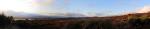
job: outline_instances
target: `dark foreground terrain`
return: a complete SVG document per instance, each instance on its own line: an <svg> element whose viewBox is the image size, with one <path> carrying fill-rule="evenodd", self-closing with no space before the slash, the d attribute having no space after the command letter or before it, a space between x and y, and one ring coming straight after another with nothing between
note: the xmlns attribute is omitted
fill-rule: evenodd
<svg viewBox="0 0 150 29"><path fill-rule="evenodd" d="M104 17L86 17L72 18L62 18L50 19L44 20L46 19L34 20L27 20L29 19L23 20L15 20L17 21L12 20L13 18L12 17L8 17L0 16L1 21L0 22L0 29L150 29L150 13L142 13L138 14L131 14L119 16Z"/></svg>

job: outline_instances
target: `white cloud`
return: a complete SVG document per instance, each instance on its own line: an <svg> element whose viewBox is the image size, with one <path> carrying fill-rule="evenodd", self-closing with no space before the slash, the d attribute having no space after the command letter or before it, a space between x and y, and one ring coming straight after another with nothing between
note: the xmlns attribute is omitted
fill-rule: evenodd
<svg viewBox="0 0 150 29"><path fill-rule="evenodd" d="M136 13L146 13L150 12L150 6L144 6L144 7L137 10Z"/></svg>
<svg viewBox="0 0 150 29"><path fill-rule="evenodd" d="M54 0L0 0L0 11L7 11L7 13L15 15L17 15L16 12L18 13L19 12L28 13L37 14L51 16L74 16L72 15L77 16L85 16L89 17L100 16L96 13L70 13L65 10L63 9L65 8L62 8L58 9L60 8L56 9L58 8L53 8L52 4L53 5L54 4ZM65 0L66 3L69 3L68 0ZM59 7L58 5L57 7ZM60 7L61 7L61 6L60 5ZM61 9L62 9L62 10L61 11ZM13 12L10 12L11 11Z"/></svg>
<svg viewBox="0 0 150 29"><path fill-rule="evenodd" d="M42 14L42 15L49 14L49 12L56 12L57 10L52 9L51 5L52 5L54 0L0 0L0 11L6 11L4 12L9 11L20 12L29 13Z"/></svg>

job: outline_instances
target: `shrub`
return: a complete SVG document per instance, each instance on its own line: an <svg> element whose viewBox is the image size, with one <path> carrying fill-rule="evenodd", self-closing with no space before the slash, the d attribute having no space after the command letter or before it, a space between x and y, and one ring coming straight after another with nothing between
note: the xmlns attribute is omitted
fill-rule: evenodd
<svg viewBox="0 0 150 29"><path fill-rule="evenodd" d="M11 24L11 23L13 19L13 17L11 16L5 16L4 14L0 14L0 26L3 26Z"/></svg>

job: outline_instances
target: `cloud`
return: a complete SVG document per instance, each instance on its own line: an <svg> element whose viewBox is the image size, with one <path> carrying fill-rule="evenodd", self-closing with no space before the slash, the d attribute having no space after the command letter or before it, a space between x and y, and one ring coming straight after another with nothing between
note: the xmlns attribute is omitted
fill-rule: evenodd
<svg viewBox="0 0 150 29"><path fill-rule="evenodd" d="M83 16L83 17L86 16L87 17L101 16L103 14L95 13L94 11L93 13L88 13L88 12L87 13L79 13L80 12L70 13L70 12L67 12L67 10L64 10L65 8L69 3L70 0L64 0L64 3L62 3L62 5L59 6L58 4L60 4L62 2L56 1L56 0L0 0L0 3L1 5L0 5L0 12L2 8L3 11L6 11L6 13L8 13L8 15L13 15L13 16L24 15L23 17L26 16L27 17L27 16L30 16L31 14L40 14L40 15L47 15L47 16L68 16L68 17L71 16L72 17L74 16L74 17L82 17ZM59 2L58 4L55 4L55 1L57 2ZM26 14L20 14L20 13L26 13ZM56 6L53 6L53 5L56 5ZM57 7L56 9L55 7ZM57 6L58 5L58 6ZM18 13L19 13L19 14ZM28 14L29 13L29 14Z"/></svg>
<svg viewBox="0 0 150 29"><path fill-rule="evenodd" d="M149 13L150 11L150 6L143 6L145 7L136 8L135 10L129 11L125 11L120 14L122 15L130 14L137 13Z"/></svg>
<svg viewBox="0 0 150 29"><path fill-rule="evenodd" d="M53 14L56 13L56 14L59 13L66 13L68 11L64 10L65 6L64 7L60 7L64 5L63 4L59 5L58 4L59 4L58 1L59 0L36 0L36 13L38 14L47 15L51 15L52 12ZM68 0L64 0L66 4L67 2L68 4ZM58 3L57 5L56 2Z"/></svg>
<svg viewBox="0 0 150 29"><path fill-rule="evenodd" d="M49 13L58 13L62 12L61 13L66 11L64 10L60 10L59 8L53 9L55 8L51 5L56 5L54 4L55 0L0 0L0 11L11 11L18 12L29 13L38 14L45 15L49 15Z"/></svg>
<svg viewBox="0 0 150 29"><path fill-rule="evenodd" d="M144 7L137 10L136 13L146 13L150 12L150 6L144 6Z"/></svg>
<svg viewBox="0 0 150 29"><path fill-rule="evenodd" d="M137 13L149 13L150 11L150 6L143 6L145 7L141 7L131 11L125 11L120 14L122 15L130 14Z"/></svg>

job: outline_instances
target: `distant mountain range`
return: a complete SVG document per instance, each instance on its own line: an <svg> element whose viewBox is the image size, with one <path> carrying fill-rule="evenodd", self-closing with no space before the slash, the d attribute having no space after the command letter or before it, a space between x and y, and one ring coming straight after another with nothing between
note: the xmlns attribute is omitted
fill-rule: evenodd
<svg viewBox="0 0 150 29"><path fill-rule="evenodd" d="M63 13L59 16L60 15L56 16L50 16L37 14L31 13L18 12L8 11L10 12L5 12L8 14L6 15L13 16L16 18L65 18L72 17L81 18L79 17L84 18L82 17L86 18L88 16L86 16L82 14L75 13L71 13L63 14ZM119 19L126 19L131 16L136 16L137 17L145 15L145 16L149 16L150 18L150 13L131 13L133 14L120 15L116 16L112 16L100 17L98 18L106 18ZM91 16L90 18L92 18ZM88 17L88 18L89 18L90 17Z"/></svg>
<svg viewBox="0 0 150 29"><path fill-rule="evenodd" d="M49 16L51 15L47 16L49 15L44 15L32 13L17 12L9 11L10 12L6 12L5 11L6 15L13 16L16 18L61 18L74 17L85 17L85 15L74 13L66 13L68 14L59 13L57 16L57 12L55 16ZM61 14L61 15L60 16L60 14Z"/></svg>

